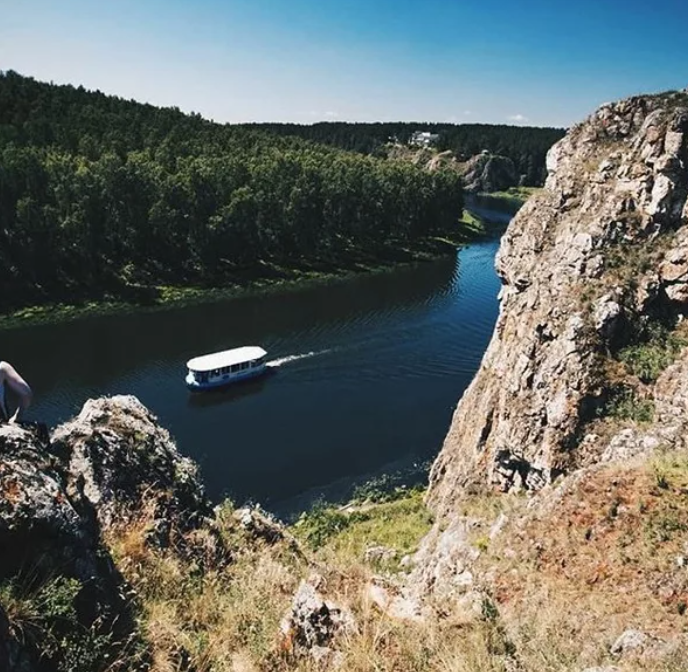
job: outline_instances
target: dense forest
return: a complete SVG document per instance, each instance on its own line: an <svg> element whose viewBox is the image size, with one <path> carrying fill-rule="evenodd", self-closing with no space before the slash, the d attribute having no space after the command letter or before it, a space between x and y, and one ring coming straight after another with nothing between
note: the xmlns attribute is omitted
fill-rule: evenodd
<svg viewBox="0 0 688 672"><path fill-rule="evenodd" d="M213 123L175 109L163 109L77 88L41 83L11 71L0 73L0 285L0 311L47 301L74 301L82 297L121 296L132 288L160 285L217 286L246 276L247 268L257 274L267 265L335 262L358 250L374 255L392 245L400 246L457 225L463 206L460 178L449 172L426 173L412 165L384 160L262 130Z"/></svg>
<svg viewBox="0 0 688 672"><path fill-rule="evenodd" d="M545 158L547 152L553 144L563 137L565 129L481 124L450 124L398 122L392 123L365 123L323 122L311 125L289 124L247 124L248 128L265 130L279 135L295 136L347 150L375 156L385 156L385 144L391 142L408 143L415 131L427 131L439 136L436 146L439 151L451 150L459 160L465 160L484 150L511 158L515 164L518 174L523 176L523 186L541 186L546 176Z"/></svg>

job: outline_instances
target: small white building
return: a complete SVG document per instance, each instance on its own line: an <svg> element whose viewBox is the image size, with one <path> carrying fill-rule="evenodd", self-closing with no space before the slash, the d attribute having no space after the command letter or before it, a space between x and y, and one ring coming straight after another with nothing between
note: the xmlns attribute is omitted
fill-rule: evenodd
<svg viewBox="0 0 688 672"><path fill-rule="evenodd" d="M439 134L435 134L425 131L416 131L410 136L409 144L417 146L426 147L433 145L437 142L439 138Z"/></svg>

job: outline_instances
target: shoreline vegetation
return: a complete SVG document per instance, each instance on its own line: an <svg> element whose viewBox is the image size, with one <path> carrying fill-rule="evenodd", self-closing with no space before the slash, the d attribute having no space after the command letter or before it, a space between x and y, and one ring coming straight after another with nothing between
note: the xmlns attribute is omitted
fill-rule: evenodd
<svg viewBox="0 0 688 672"><path fill-rule="evenodd" d="M130 287L131 298L107 295L66 302L52 302L22 307L16 310L0 314L0 331L29 326L53 324L86 318L137 312L149 312L178 309L187 306L218 302L235 298L285 291L297 291L318 285L349 280L361 275L390 272L405 266L429 262L454 253L464 245L497 234L502 227L490 223L466 210L455 228L410 243L387 246L381 257L363 253L359 250L337 263L311 262L289 265L281 265L274 262L263 261L228 280L225 285L209 286L140 285Z"/></svg>
<svg viewBox="0 0 688 672"><path fill-rule="evenodd" d="M506 190L497 192L481 193L477 194L478 197L488 202L495 202L514 207L518 209L533 195L542 191L542 187L533 187L523 186L521 187L512 187Z"/></svg>

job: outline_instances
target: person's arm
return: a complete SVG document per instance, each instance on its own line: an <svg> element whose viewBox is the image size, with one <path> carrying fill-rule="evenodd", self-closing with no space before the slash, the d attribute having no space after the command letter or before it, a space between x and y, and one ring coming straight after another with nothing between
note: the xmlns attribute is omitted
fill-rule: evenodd
<svg viewBox="0 0 688 672"><path fill-rule="evenodd" d="M0 385L4 379L10 389L18 395L19 401L17 408L15 412L8 422L15 422L18 418L21 412L25 410L30 406L32 399L32 393L31 389L27 383L9 363L2 361L0 364Z"/></svg>

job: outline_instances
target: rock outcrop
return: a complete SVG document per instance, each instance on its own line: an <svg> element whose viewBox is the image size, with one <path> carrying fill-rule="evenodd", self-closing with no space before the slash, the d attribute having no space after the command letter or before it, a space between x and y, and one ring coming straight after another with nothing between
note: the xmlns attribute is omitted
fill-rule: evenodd
<svg viewBox="0 0 688 672"><path fill-rule="evenodd" d="M550 150L547 163L549 174L544 191L527 202L511 223L502 240L496 264L503 283L499 320L479 371L457 407L449 433L431 473L428 502L441 518L451 515L458 497L474 488L538 490L580 464L598 459L604 447L583 442L588 422L603 409L609 390L602 371L604 357L622 346L635 331L652 319L672 320L683 315L688 295L688 154L688 95L676 93L659 96L639 97L602 107Z"/></svg>
<svg viewBox="0 0 688 672"><path fill-rule="evenodd" d="M442 169L446 169L455 171L462 175L465 190L472 193L501 191L513 187L518 186L521 181L513 160L508 157L490 153L486 150L464 161L459 161L451 150L439 152L429 148L413 149L399 145L393 145L388 148L387 157L394 160L408 161L430 172Z"/></svg>
<svg viewBox="0 0 688 672"><path fill-rule="evenodd" d="M113 647L131 645L136 636L136 626L130 613L132 596L101 537L112 527L146 521L148 543L156 547L174 546L176 553L196 556L204 563L217 567L228 558L220 537L215 531L211 512L193 463L180 455L168 433L158 425L151 413L134 397L121 396L88 401L77 418L57 428L50 439L43 427L0 424L0 584L8 588L13 598L37 608L43 636L69 639L71 652L93 640L120 642ZM47 670L60 665L60 646L40 647L40 636L25 638L0 609L0 662L7 661L0 669Z"/></svg>
<svg viewBox="0 0 688 672"><path fill-rule="evenodd" d="M114 521L120 523L140 517L144 509L150 522L149 539L162 548L173 544L180 551L187 544L186 533L206 525L212 515L195 463L180 455L168 431L158 425L156 418L134 396L118 396L87 401L78 416L55 429L51 437L51 449L67 456L68 487L79 492L92 506L101 528L107 529Z"/></svg>
<svg viewBox="0 0 688 672"><path fill-rule="evenodd" d="M461 165L460 171L463 176L465 190L469 192L491 192L504 190L519 185L519 177L514 162L508 157L492 154L486 151L473 157Z"/></svg>
<svg viewBox="0 0 688 672"><path fill-rule="evenodd" d="M321 576L313 575L306 581L302 581L294 596L290 609L283 619L280 628L282 650L292 656L309 656L324 666L338 667L341 661L341 653L336 652L332 645L336 637L356 632L356 623L350 611L325 600L318 592L318 587L324 582Z"/></svg>

